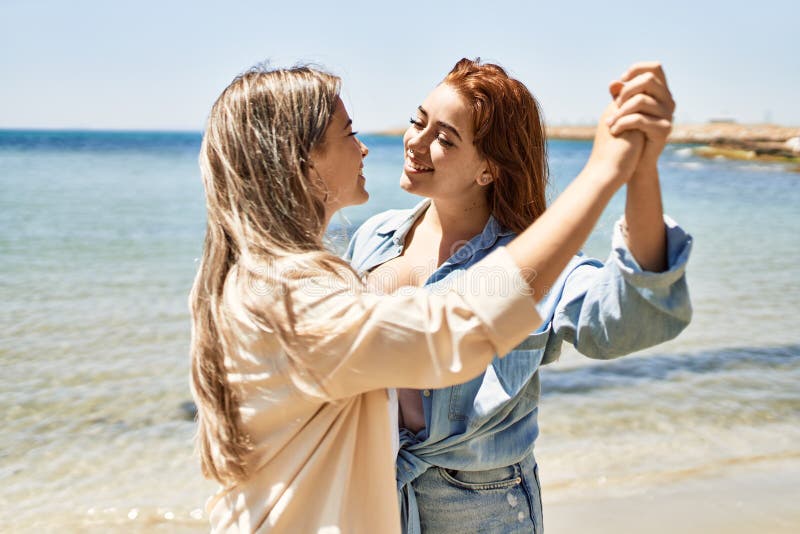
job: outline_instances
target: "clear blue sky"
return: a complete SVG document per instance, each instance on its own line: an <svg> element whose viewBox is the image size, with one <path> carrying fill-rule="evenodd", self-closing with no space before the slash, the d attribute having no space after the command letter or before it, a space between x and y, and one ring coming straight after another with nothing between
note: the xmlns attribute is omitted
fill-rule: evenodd
<svg viewBox="0 0 800 534"><path fill-rule="evenodd" d="M238 71L267 58L279 66L307 60L321 64L344 78L344 96L358 129L368 131L404 125L411 111L459 58L479 56L500 63L529 86L540 101L550 124L593 123L606 101L605 85L635 60L659 58L664 64L678 104L677 122L703 122L712 117L729 117L744 122L769 121L800 126L800 4L797 0L644 2L548 1L419 2L271 1L104 1L0 0L0 128L26 127L200 130L213 99Z"/></svg>

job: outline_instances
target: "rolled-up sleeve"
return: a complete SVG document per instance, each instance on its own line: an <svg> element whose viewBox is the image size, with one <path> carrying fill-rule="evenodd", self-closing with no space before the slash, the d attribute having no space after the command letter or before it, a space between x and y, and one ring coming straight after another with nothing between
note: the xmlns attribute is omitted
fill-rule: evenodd
<svg viewBox="0 0 800 534"><path fill-rule="evenodd" d="M483 372L494 356L507 354L541 323L527 283L505 248L500 248L464 273L457 282L444 291L433 292L422 288L404 287L390 295L379 295L369 292L356 277L339 279L332 276L319 276L291 289L289 299L297 316L303 319L298 323L288 357L292 359L293 381L306 391L330 399L343 398L374 389L389 387L417 388L444 387L464 382Z"/></svg>
<svg viewBox="0 0 800 534"><path fill-rule="evenodd" d="M616 223L612 240L612 251L605 265L595 260L578 261L566 270L556 286L559 290L552 314L552 335L542 363L549 363L558 357L561 342L566 341L574 345L579 352L591 358L607 359L623 355L655 345L676 337L691 322L692 310L685 273L693 239L670 217L664 216L667 235L667 269L662 272L643 271L627 247L621 228L621 220Z"/></svg>

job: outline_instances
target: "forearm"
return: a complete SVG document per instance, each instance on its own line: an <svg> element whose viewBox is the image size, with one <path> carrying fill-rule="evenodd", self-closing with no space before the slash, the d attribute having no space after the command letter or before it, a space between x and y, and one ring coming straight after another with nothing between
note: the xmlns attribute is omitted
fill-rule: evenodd
<svg viewBox="0 0 800 534"><path fill-rule="evenodd" d="M609 178L608 174L601 171L595 166L587 166L548 209L541 215L537 221L516 239L507 245L507 249L522 271L523 275L533 290L534 299L538 301L555 281L569 261L585 242L608 202L622 183L619 179Z"/></svg>
<svg viewBox="0 0 800 534"><path fill-rule="evenodd" d="M623 228L628 248L642 269L651 272L662 272L667 268L666 237L666 231L663 219L663 210L657 165L655 163L638 168L627 185L625 216L627 228Z"/></svg>

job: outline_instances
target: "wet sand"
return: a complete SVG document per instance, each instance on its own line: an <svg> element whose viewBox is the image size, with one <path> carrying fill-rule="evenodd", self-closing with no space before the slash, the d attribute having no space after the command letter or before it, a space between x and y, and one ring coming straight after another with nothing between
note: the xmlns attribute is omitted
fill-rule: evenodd
<svg viewBox="0 0 800 534"><path fill-rule="evenodd" d="M595 534L664 534L678 532L689 534L729 533L734 534L755 533L786 534L800 532L800 459L790 459L733 468L724 472L651 487L630 495L606 495L600 490L595 494L559 501L557 494L548 497L547 484L543 488L545 529L548 534L587 532Z"/></svg>

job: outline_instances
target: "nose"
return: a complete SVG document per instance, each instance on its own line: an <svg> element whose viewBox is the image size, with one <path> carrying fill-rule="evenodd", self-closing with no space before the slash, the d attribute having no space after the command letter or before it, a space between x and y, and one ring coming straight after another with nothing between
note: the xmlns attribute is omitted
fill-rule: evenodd
<svg viewBox="0 0 800 534"><path fill-rule="evenodd" d="M369 151L368 147L362 142L359 139L360 151L361 149L362 158L366 157L368 155Z"/></svg>
<svg viewBox="0 0 800 534"><path fill-rule="evenodd" d="M424 131L417 132L409 138L407 144L407 148L412 150L414 153L421 154L426 153L428 149L425 139Z"/></svg>

